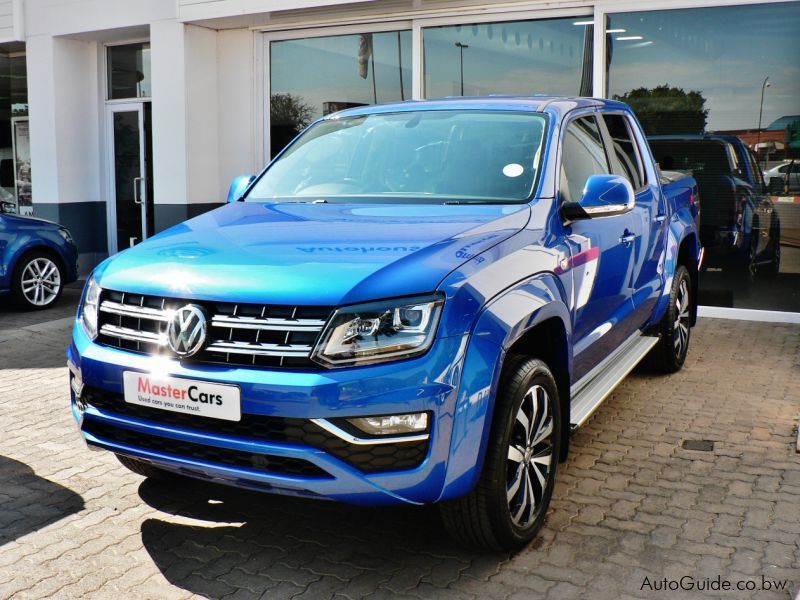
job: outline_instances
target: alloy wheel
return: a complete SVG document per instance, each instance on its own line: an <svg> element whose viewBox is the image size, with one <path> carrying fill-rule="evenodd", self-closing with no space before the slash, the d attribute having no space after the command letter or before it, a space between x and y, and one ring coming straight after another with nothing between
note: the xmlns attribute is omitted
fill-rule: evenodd
<svg viewBox="0 0 800 600"><path fill-rule="evenodd" d="M40 257L32 260L24 267L21 279L22 292L26 300L32 305L41 307L46 306L55 300L60 292L61 284L61 277L58 267L50 258Z"/></svg>
<svg viewBox="0 0 800 600"><path fill-rule="evenodd" d="M674 345L675 353L678 358L682 357L686 351L688 347L690 316L690 294L687 280L683 279L680 283L676 297L676 316L673 327L675 331L674 340Z"/></svg>
<svg viewBox="0 0 800 600"><path fill-rule="evenodd" d="M509 441L507 467L507 482L506 489L508 506L513 524L524 529L534 522L542 505L549 473L553 465L553 419L550 409L550 397L541 385L534 385L526 393L517 412Z"/></svg>

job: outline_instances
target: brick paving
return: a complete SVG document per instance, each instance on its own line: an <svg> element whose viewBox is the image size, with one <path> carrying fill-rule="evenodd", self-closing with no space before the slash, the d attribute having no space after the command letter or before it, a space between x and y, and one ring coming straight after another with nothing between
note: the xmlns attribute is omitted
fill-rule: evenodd
<svg viewBox="0 0 800 600"><path fill-rule="evenodd" d="M513 598L794 598L800 583L800 457L794 448L800 407L800 326L704 319L695 331L686 368L671 378L635 371L574 438L570 459L560 470L552 508L540 538L518 555L483 555L458 548L446 538L434 509L371 509L243 492L199 482L161 483L146 481L122 468L110 454L89 452L79 438L67 406L67 376L64 355L73 307L63 306L50 317L0 312L0 598L372 598ZM763 577L791 582L785 591L699 592L654 591L642 584L686 576L760 583ZM712 452L683 449L684 440L713 440Z"/></svg>

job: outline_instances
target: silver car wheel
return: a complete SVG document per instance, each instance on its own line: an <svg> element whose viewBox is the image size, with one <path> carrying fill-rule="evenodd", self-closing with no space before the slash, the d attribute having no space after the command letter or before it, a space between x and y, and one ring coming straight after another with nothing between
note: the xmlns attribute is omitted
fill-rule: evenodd
<svg viewBox="0 0 800 600"><path fill-rule="evenodd" d="M553 419L550 409L550 397L541 385L534 385L526 392L515 418L510 438L508 450L507 484L506 489L508 506L513 523L520 528L528 527L537 517L548 482L548 476L553 464Z"/></svg>
<svg viewBox="0 0 800 600"><path fill-rule="evenodd" d="M682 357L688 347L690 320L690 294L688 286L688 282L684 279L680 283L676 299L676 316L673 327L675 331L674 340L674 345L675 353L678 358Z"/></svg>
<svg viewBox="0 0 800 600"><path fill-rule="evenodd" d="M21 278L21 289L26 300L32 305L41 307L49 305L57 298L61 288L61 277L58 267L51 259L44 257L39 257L32 260L24 267Z"/></svg>

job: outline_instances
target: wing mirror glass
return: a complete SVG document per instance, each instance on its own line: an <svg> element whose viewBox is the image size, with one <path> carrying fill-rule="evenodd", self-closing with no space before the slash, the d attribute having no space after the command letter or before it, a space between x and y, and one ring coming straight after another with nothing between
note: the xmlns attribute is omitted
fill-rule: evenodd
<svg viewBox="0 0 800 600"><path fill-rule="evenodd" d="M235 178L230 186L227 198L228 203L240 201L242 198L246 190L255 178L253 175L243 175Z"/></svg>
<svg viewBox="0 0 800 600"><path fill-rule="evenodd" d="M623 214L633 209L635 204L635 196L630 182L626 178L616 175L600 174L590 176L586 181L581 199L576 202L565 202L562 207L562 211L565 218L572 220L603 217Z"/></svg>

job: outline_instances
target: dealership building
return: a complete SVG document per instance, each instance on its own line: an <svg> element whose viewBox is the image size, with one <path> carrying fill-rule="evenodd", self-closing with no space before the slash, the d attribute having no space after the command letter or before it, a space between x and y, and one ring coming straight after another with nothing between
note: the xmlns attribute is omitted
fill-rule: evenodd
<svg viewBox="0 0 800 600"><path fill-rule="evenodd" d="M648 134L732 134L747 142L764 172L800 160L800 1L640 0L550 1L385 0L1 0L0 17L0 200L19 212L55 220L69 227L78 243L83 273L102 259L172 225L221 205L234 176L258 172L296 133L317 117L350 106L445 96L503 94L589 95L620 98L634 105ZM780 217L782 262L777 276L751 278L717 269L703 271L700 300L708 315L800 321L800 191L787 182L771 187L771 210Z"/></svg>

